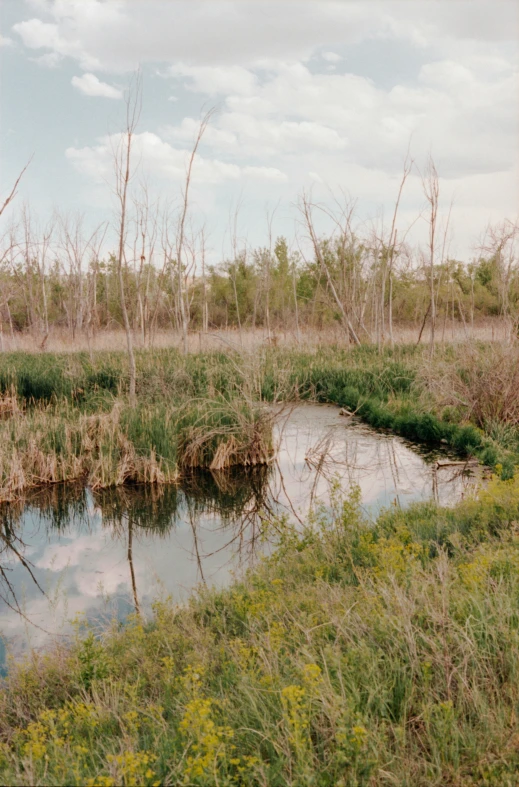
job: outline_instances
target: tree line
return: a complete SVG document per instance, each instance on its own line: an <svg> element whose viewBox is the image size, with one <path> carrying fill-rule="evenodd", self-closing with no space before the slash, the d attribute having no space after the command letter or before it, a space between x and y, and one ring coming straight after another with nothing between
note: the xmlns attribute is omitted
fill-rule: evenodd
<svg viewBox="0 0 519 787"><path fill-rule="evenodd" d="M7 251L3 252L0 268L0 330L3 334L29 330L43 339L53 327L65 328L73 335L124 327L123 302L131 329L147 345L158 329L182 330L183 318L192 330L264 328L269 331L324 328L341 322L345 314L356 336L364 340L387 342L392 324L417 324L430 319L430 272L423 260L416 260L410 249L400 246L396 260L392 247L346 232L316 240L316 252L307 258L291 248L285 237L278 237L270 248L240 249L235 256L213 265L196 266L198 254L190 249L192 259L182 262L181 284L186 315L182 314L179 293L178 260L157 236L157 228L140 209L133 228L132 254L126 254L121 270L125 297L122 301L116 252L100 258L97 252L102 233L87 234L82 217L65 218L58 216L38 233L27 207L22 209L18 222L12 227ZM483 317L500 315L514 319L519 301L519 270L515 256L510 259L513 225L496 230L493 250L468 264L448 258L433 265L432 283L434 294L436 325L440 335L444 321L454 319L468 326Z"/></svg>
<svg viewBox="0 0 519 787"><path fill-rule="evenodd" d="M13 215L3 234L0 250L0 350L6 333L29 331L38 337L43 348L52 327L66 328L74 337L79 333L92 337L99 331L121 327L126 333L130 361L136 335L144 346L151 345L158 330L173 328L181 333L186 351L189 330L264 328L267 332L315 330L339 324L351 342L393 343L394 325L416 325L419 341L427 323L432 352L436 338L444 335L447 321L459 321L468 329L481 317L498 315L506 322L509 338L517 333L519 294L518 224L508 220L488 228L474 259L467 264L448 255L449 215L440 217L440 180L431 157L421 177L426 207L420 217L429 225L426 246L413 248L399 226L399 206L406 181L415 164L407 153L389 227L367 227L356 220L354 202L336 199L332 206L314 203L309 194L301 194L298 205L301 235L293 240L272 236L272 216L268 216L268 243L262 248L251 248L237 239L237 211L231 221L231 254L219 263L208 264L206 226L197 224L190 208L190 186L198 148L214 110L204 115L187 162L185 179L177 206L152 199L145 184L135 188L134 137L140 114L142 90L140 73L136 74L126 97L126 123L113 148L113 188L117 209L111 237L112 253L106 253L109 221L91 231L84 216L55 212L47 224L41 225L25 204ZM0 209L0 216L13 199L25 167ZM332 228L324 237L318 230L320 213Z"/></svg>

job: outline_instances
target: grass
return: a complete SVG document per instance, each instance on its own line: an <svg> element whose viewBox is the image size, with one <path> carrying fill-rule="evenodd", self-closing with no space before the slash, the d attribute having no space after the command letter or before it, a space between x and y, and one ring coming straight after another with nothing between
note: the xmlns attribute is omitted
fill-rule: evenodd
<svg viewBox="0 0 519 787"><path fill-rule="evenodd" d="M300 345L317 348L347 343L344 331L339 325L322 327L318 332L314 327L300 326L299 340L294 328L288 330L280 327L272 332L270 343L265 328L249 329L245 328L240 332L235 328L210 330L206 332L191 331L188 338L190 352L210 351L227 346L242 347L249 351L256 351L273 342L278 346L295 348ZM126 351L126 336L122 329L104 329L88 339L84 333L74 335L66 329L52 326L45 347L45 352L75 354L78 350L98 352L117 350ZM458 321L446 320L445 340L450 343L465 343L468 337L483 342L506 342L507 324L497 316L479 319L468 329ZM4 349L33 353L37 339L29 333L18 333L13 336L4 334ZM157 330L153 338L153 348L181 348L183 339L176 330ZM419 324L413 326L395 325L393 329L396 344L416 344L420 328ZM422 344L427 345L429 340L429 326L426 326L422 339ZM142 346L142 338L135 333L136 347Z"/></svg>
<svg viewBox="0 0 519 787"><path fill-rule="evenodd" d="M249 397L246 385L234 362L219 354L183 361L177 352L139 353L139 405L131 409L126 400L127 378L126 358L120 353L104 353L92 364L88 355L81 353L74 355L38 356L20 353L6 354L0 358L0 413L5 415L0 421L0 500L12 500L38 485L80 480L95 489L134 483L175 484L183 472L197 468L225 470L236 465L251 466L268 463L272 454L272 416Z"/></svg>
<svg viewBox="0 0 519 787"><path fill-rule="evenodd" d="M519 477L504 482L495 478L484 492L450 510L428 504L384 512L373 527L363 521L355 494L345 501L334 492L330 509L317 511L299 532L282 522L273 523L281 535L276 552L226 590L201 590L185 606L175 607L167 599L156 603L151 620L136 617L103 633L80 626L74 644L37 654L11 669L0 697L0 777L3 783L22 785L320 785L409 785L447 785L499 787L518 784L519 572Z"/></svg>
<svg viewBox="0 0 519 787"><path fill-rule="evenodd" d="M230 401L220 397L216 400L185 402L178 406L155 402L131 409L118 400L106 413L89 414L68 403L46 408L35 407L0 422L0 501L14 500L36 486L81 480L94 489L129 484L165 484L178 482L182 470L198 468L221 470L237 465L256 465L268 463L272 452L271 415L262 409L234 399Z"/></svg>
<svg viewBox="0 0 519 787"><path fill-rule="evenodd" d="M433 365L427 363L427 352L413 345L380 351L370 345L350 350L331 347L318 351L270 348L254 354L213 352L184 356L172 349L137 352L139 407L130 410L126 398L128 377L124 353L100 353L93 363L87 353L53 355L3 354L0 358L0 500L11 500L37 485L80 479L96 488L132 483L175 483L185 470L202 467L217 470L266 463L272 455L271 417L261 403L305 399L333 403L351 410L375 428L388 429L407 438L433 446L445 445L464 456L475 456L499 472L504 479L511 477L519 461L519 432L515 420L515 379L507 370L519 367L515 349L502 358L500 378L492 373L489 348L472 344L469 349L441 348ZM460 391L473 395L472 402L460 400Z"/></svg>

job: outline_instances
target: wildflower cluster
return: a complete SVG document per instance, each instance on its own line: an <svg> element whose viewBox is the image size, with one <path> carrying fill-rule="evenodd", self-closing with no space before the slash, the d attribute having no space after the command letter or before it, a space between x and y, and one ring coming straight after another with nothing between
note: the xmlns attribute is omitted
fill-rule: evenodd
<svg viewBox="0 0 519 787"><path fill-rule="evenodd" d="M184 714L180 723L181 734L188 748L188 752L184 766L183 775L185 783L189 783L194 779L204 782L210 783L219 762L227 756L227 744L233 736L233 731L230 727L217 725L212 717L214 704L213 700L203 697L201 690L201 670L196 670L191 666L186 669L183 679L183 683L186 690L191 696L185 707Z"/></svg>

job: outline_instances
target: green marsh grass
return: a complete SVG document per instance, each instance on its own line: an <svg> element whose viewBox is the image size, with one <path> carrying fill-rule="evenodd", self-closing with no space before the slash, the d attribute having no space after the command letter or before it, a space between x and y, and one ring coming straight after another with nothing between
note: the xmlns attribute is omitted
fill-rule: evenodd
<svg viewBox="0 0 519 787"><path fill-rule="evenodd" d="M511 419L517 387L503 355L500 377L490 392L491 406L484 410L485 385L480 385L475 406L454 406L453 396L470 380L495 380L489 372L489 347L481 345L460 350L440 348L434 365L428 364L422 348L403 346L380 351L369 345L350 350L328 347L315 352L280 348L263 349L255 354L210 352L183 356L173 349L139 351L136 355L138 407L132 411L127 404L128 372L124 353L102 351L92 361L87 353L33 355L21 353L0 354L0 499L9 499L34 485L81 478L96 487L133 483L171 483L186 469L211 466L215 469L267 462L272 454L271 419L262 403L308 400L331 403L347 408L375 428L387 429L406 438L433 446L447 446L463 456L473 456L510 478L519 462L519 428ZM449 392L440 384L443 378L451 380Z"/></svg>

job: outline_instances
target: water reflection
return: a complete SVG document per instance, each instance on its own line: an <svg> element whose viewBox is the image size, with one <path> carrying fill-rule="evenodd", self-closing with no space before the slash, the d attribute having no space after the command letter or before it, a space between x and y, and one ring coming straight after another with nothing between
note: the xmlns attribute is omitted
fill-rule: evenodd
<svg viewBox="0 0 519 787"><path fill-rule="evenodd" d="M17 502L0 506L0 523L12 534L16 533L16 527L29 512L54 530L63 534L84 529L88 531L92 524L92 510L101 514L103 526L117 533L131 522L135 527L152 531L156 535L167 532L189 513L195 518L204 514L216 514L224 525L232 522L251 506L255 508L266 503L268 479L271 468L263 466L249 469L212 472L206 471L185 476L181 486L143 486L131 485L109 489L89 490L79 485L56 484L33 492Z"/></svg>
<svg viewBox="0 0 519 787"><path fill-rule="evenodd" d="M327 502L331 483L338 483L346 490L352 483L359 485L366 513L374 517L383 505L401 505L432 497L445 504L461 497L478 477L466 474L461 466L437 467L437 460L446 454L423 452L395 436L378 433L341 417L334 407L303 405L281 418L277 428L278 453L272 466L228 473L197 473L185 478L181 487L135 487L93 491L78 487L53 486L0 509L2 604L2 635L17 655L29 645L40 645L49 633L66 635L66 621L81 611L92 620L126 616L130 611L146 611L156 595L171 595L179 601L198 583L226 583L232 571L253 561L259 544L264 549L265 523L280 514L299 522L316 502Z"/></svg>

